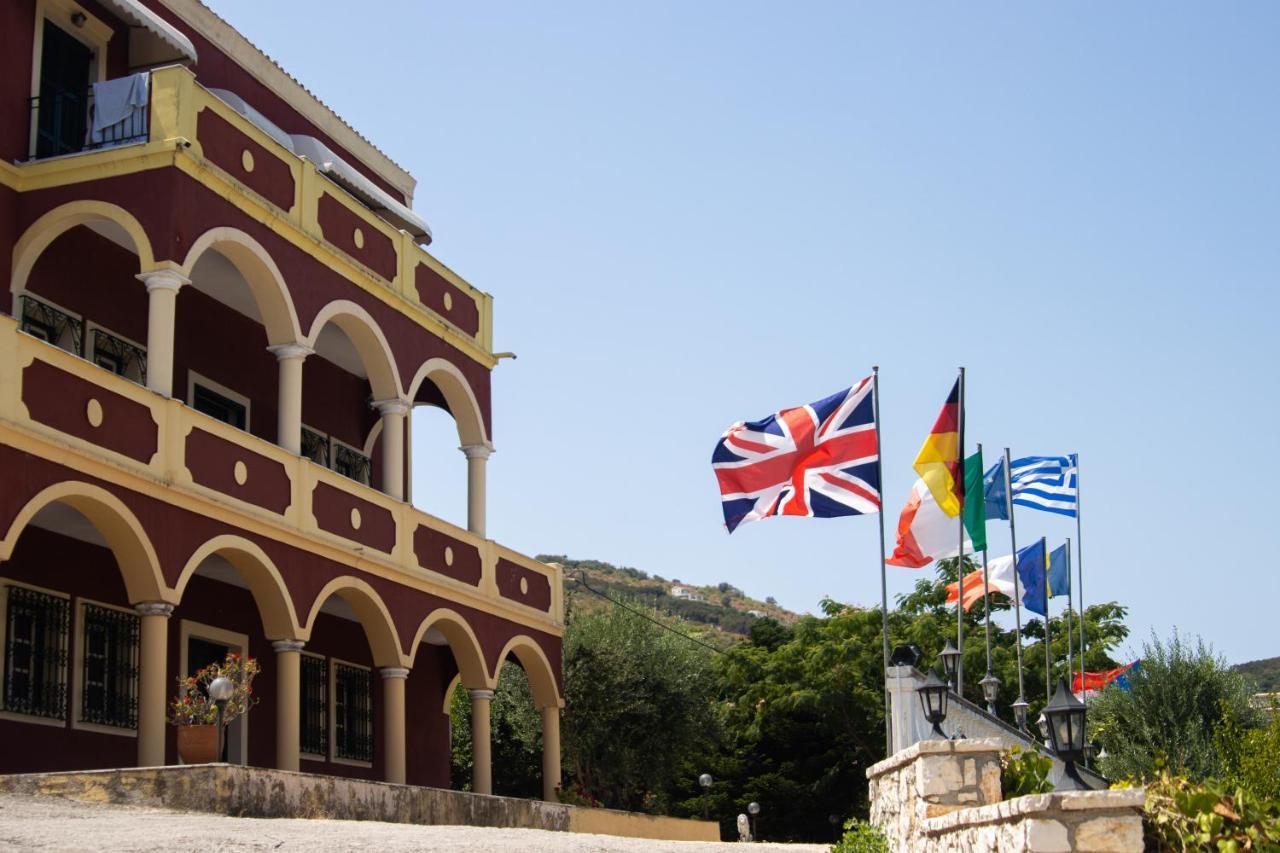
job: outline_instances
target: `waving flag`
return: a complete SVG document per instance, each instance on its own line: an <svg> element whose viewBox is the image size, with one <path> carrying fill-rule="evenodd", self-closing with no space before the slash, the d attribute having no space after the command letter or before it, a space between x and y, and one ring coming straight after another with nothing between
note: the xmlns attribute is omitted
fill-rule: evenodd
<svg viewBox="0 0 1280 853"><path fill-rule="evenodd" d="M1064 544L1053 551L1049 557L1048 579L1049 593L1050 597L1069 595L1071 589L1070 576L1067 554L1067 546Z"/></svg>
<svg viewBox="0 0 1280 853"><path fill-rule="evenodd" d="M1083 672L1083 690L1090 691L1100 690L1113 682L1125 690L1129 689L1127 676L1139 667L1139 660L1126 665L1121 666L1114 669L1100 672ZM1077 672L1073 676L1073 692L1078 693L1082 691L1082 682L1081 673Z"/></svg>
<svg viewBox="0 0 1280 853"><path fill-rule="evenodd" d="M1005 459L1001 458L999 462L986 471L983 477L984 506L986 519L1009 520L1008 493L1005 474Z"/></svg>
<svg viewBox="0 0 1280 853"><path fill-rule="evenodd" d="M985 501L976 499L965 502L963 508L964 524L973 545L973 552L985 551L987 547ZM964 494L980 495L983 491L982 453L980 449L965 460L964 475Z"/></svg>
<svg viewBox="0 0 1280 853"><path fill-rule="evenodd" d="M1047 557L1044 540L1040 539L1033 544L1017 551L1017 573L1021 587L1025 590L1021 603L1030 611L1046 617L1046 609Z"/></svg>
<svg viewBox="0 0 1280 853"><path fill-rule="evenodd" d="M725 523L730 533L743 523L772 516L836 517L880 512L880 486L877 467L878 451L871 376L851 387L813 404L785 409L757 421L735 423L723 435L713 451L712 463L720 488Z"/></svg>
<svg viewBox="0 0 1280 853"><path fill-rule="evenodd" d="M1012 556L1004 556L989 560L987 568L989 594L1000 593L1012 599L1016 592L1021 590L1021 584L1017 582L1017 577L1014 569ZM964 607L967 612L984 598L982 568L967 574L964 579ZM947 595L946 602L949 604L958 601L958 583L952 582L946 586Z"/></svg>
<svg viewBox="0 0 1280 853"><path fill-rule="evenodd" d="M913 468L924 482L942 512L953 518L959 514L963 505L964 485L960 462L961 383L958 378L930 433L927 437L913 464Z"/></svg>
<svg viewBox="0 0 1280 853"><path fill-rule="evenodd" d="M1012 462L1010 477L1014 504L1076 518L1078 498L1077 459L1076 453L1068 456L1049 457L1037 456L1020 458Z"/></svg>
<svg viewBox="0 0 1280 853"><path fill-rule="evenodd" d="M940 559L954 557L959 553L959 534L956 521L941 510L923 479L918 479L914 485L907 503L900 515L897 530L897 541L892 555L886 560L887 564L911 568L922 568ZM966 535L965 544L965 553L974 553L972 543Z"/></svg>

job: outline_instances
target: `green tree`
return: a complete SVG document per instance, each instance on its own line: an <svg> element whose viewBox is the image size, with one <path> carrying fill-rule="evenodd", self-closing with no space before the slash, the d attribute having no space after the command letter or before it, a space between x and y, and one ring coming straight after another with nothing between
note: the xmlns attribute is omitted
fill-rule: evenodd
<svg viewBox="0 0 1280 853"><path fill-rule="evenodd" d="M1109 686L1090 704L1089 721L1093 737L1105 748L1107 756L1099 762L1103 773L1112 778L1130 778L1144 780L1152 777L1161 756L1172 772L1198 780L1220 775L1223 767L1213 739L1226 714L1252 729L1257 713L1251 708L1249 683L1198 637L1193 645L1176 633L1167 642L1154 635L1144 643L1140 666L1128 676L1129 690Z"/></svg>
<svg viewBox="0 0 1280 853"><path fill-rule="evenodd" d="M519 797L541 797L541 716L534 703L526 674L517 663L509 660L503 664L498 684L490 707L492 785L495 794ZM472 777L471 709L468 691L460 685L454 692L451 705L450 724L451 746L451 785L457 790L470 790Z"/></svg>

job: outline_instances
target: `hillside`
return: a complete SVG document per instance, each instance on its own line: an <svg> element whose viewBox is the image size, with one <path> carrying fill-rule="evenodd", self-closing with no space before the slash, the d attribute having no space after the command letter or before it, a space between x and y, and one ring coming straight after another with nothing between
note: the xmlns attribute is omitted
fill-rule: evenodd
<svg viewBox="0 0 1280 853"><path fill-rule="evenodd" d="M1253 680L1257 683L1259 692L1280 692L1280 657L1267 658L1237 665L1235 669Z"/></svg>
<svg viewBox="0 0 1280 853"><path fill-rule="evenodd" d="M681 621L690 632L718 645L729 645L746 637L752 624L759 618L769 617L785 624L794 623L800 616L781 607L769 596L763 602L748 596L741 590L726 582L709 586L686 584L637 569L589 559L579 560L562 555L541 554L536 557L539 561L560 564L565 570L566 607L583 612L596 612L612 605L577 582L576 573L582 572L591 588L672 622Z"/></svg>

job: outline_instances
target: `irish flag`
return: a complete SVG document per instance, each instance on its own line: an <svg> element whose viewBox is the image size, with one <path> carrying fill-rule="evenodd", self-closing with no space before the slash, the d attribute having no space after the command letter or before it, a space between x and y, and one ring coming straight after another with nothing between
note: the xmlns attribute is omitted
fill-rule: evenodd
<svg viewBox="0 0 1280 853"><path fill-rule="evenodd" d="M900 516L897 529L897 541L892 555L886 560L887 564L911 568L922 568L939 559L956 556L959 551L959 528L954 516L948 517L939 506L925 480L918 479L912 489L909 499ZM966 533L965 548L966 553L973 553L972 543Z"/></svg>

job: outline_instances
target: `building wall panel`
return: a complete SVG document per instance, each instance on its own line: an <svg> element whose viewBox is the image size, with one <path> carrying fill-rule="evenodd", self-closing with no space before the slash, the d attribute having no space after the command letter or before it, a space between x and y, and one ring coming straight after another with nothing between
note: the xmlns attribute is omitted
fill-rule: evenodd
<svg viewBox="0 0 1280 853"><path fill-rule="evenodd" d="M197 120L197 135L205 157L267 200L286 211L294 207L295 183L290 167L272 152L243 133L210 109L200 110Z"/></svg>
<svg viewBox="0 0 1280 853"><path fill-rule="evenodd" d="M60 431L145 463L149 461L158 449L158 428L148 408L127 398L109 391L48 363L37 360L24 369L22 386L24 403L32 419Z"/></svg>

